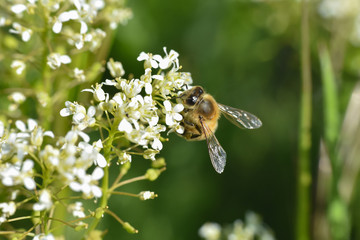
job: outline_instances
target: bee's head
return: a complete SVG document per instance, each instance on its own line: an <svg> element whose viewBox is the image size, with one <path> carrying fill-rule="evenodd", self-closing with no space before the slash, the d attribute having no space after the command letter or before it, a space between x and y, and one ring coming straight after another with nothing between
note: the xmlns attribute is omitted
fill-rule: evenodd
<svg viewBox="0 0 360 240"><path fill-rule="evenodd" d="M198 86L195 86L190 89L185 91L180 95L180 99L181 99L183 104L188 107L192 107L196 105L196 104L204 93L204 91L202 87Z"/></svg>

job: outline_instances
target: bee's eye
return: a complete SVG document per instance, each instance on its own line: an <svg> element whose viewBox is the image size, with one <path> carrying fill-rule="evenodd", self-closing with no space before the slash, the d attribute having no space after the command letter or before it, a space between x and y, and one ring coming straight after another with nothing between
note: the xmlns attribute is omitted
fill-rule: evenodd
<svg viewBox="0 0 360 240"><path fill-rule="evenodd" d="M191 96L186 99L186 105L187 103L190 107L191 106L195 105L198 99L196 96Z"/></svg>

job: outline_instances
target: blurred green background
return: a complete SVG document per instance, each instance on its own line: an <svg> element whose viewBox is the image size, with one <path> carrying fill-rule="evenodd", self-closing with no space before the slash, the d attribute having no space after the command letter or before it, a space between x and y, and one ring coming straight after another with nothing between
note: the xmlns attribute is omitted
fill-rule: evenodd
<svg viewBox="0 0 360 240"><path fill-rule="evenodd" d="M134 13L134 17L127 25L118 30L110 56L123 63L126 73L140 76L143 72L143 65L135 60L141 51L162 54L163 45L180 53L180 62L185 72L191 72L195 85L201 85L221 103L243 109L255 114L263 121L263 127L257 130L242 130L235 127L224 118L221 119L216 135L228 155L228 161L224 173L220 175L215 172L209 160L206 142L188 142L172 133L169 137L170 141L164 144L164 148L161 154L167 160L167 169L156 182L139 182L126 186L128 191L135 193L147 189L155 192L160 196L155 200L140 202L125 196L112 196L109 205L123 220L128 221L140 231L137 235L126 234L116 221L109 217L101 224L111 232L104 239L114 239L115 235L122 239L141 239L145 240L162 239L199 239L198 230L204 222L213 221L223 224L229 224L238 219L243 219L246 211L251 210L261 215L264 221L274 232L277 239L294 239L295 209L297 144L300 91L300 3L291 1L257 2L228 0L224 1L203 1L199 0L171 1L134 1L128 2ZM144 172L150 163L141 159L134 159L131 174L136 176ZM315 93L314 106L318 107L321 93ZM320 111L313 119L320 119ZM318 150L314 149L314 161ZM314 141L315 148L320 144ZM315 136L319 130L315 129Z"/></svg>

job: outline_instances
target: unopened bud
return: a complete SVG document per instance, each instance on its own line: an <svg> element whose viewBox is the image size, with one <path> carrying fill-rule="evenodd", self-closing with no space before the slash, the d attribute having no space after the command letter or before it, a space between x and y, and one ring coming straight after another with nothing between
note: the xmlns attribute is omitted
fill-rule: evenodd
<svg viewBox="0 0 360 240"><path fill-rule="evenodd" d="M126 222L123 224L123 228L129 233L138 233L138 230L134 228L134 227L129 224L131 223Z"/></svg>
<svg viewBox="0 0 360 240"><path fill-rule="evenodd" d="M151 168L149 169L148 169L145 175L145 176L148 180L152 181L156 180L159 176L161 172L159 169L155 169Z"/></svg>
<svg viewBox="0 0 360 240"><path fill-rule="evenodd" d="M152 161L151 166L154 168L161 168L166 166L165 158L159 158L154 161Z"/></svg>

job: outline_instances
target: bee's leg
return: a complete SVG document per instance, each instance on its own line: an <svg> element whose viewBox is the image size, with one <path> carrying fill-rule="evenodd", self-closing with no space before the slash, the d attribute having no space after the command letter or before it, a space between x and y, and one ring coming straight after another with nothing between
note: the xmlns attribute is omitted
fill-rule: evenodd
<svg viewBox="0 0 360 240"><path fill-rule="evenodd" d="M184 131L183 135L185 139L190 140L195 140L200 137L202 133L201 131L201 127L200 127L196 124L185 119L184 120L182 123L184 127Z"/></svg>

